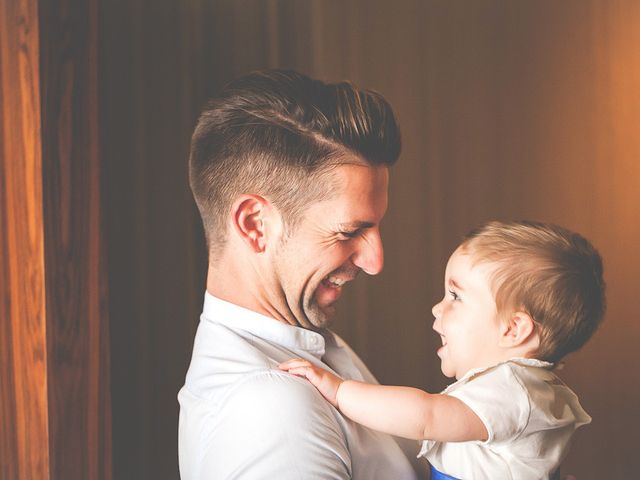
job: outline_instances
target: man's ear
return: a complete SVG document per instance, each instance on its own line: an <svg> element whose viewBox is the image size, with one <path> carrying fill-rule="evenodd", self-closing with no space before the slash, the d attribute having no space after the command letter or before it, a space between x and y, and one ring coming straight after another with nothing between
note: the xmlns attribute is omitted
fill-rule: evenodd
<svg viewBox="0 0 640 480"><path fill-rule="evenodd" d="M273 209L268 200L258 195L253 195L245 194L238 197L232 205L231 218L233 225L233 229L240 239L256 253L264 252L267 242L269 233L267 227L268 221L268 217L273 214Z"/></svg>
<svg viewBox="0 0 640 480"><path fill-rule="evenodd" d="M532 344L538 342L536 327L535 323L531 316L527 313L522 311L517 311L512 313L507 323L504 324L500 339L500 345L507 348L525 346L530 343Z"/></svg>

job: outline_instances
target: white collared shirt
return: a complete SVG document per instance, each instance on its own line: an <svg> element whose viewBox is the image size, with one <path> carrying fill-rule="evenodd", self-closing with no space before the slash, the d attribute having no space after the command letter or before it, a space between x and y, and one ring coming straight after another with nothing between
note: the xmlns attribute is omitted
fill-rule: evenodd
<svg viewBox="0 0 640 480"><path fill-rule="evenodd" d="M559 466L567 452L571 436L579 426L589 423L591 419L582 408L577 397L551 370L552 364L535 359L515 358L489 368L472 370L458 381L445 389L443 393L458 398L474 411L484 424L488 433L488 441L454 442L438 442L425 440L419 455L424 457L439 471L460 479L489 480L536 480L547 479Z"/></svg>
<svg viewBox="0 0 640 480"><path fill-rule="evenodd" d="M182 480L211 479L274 479L278 480L309 479L415 479L415 473L398 444L390 437L367 429L346 419L305 380L279 370L278 364L291 358L304 358L345 378L377 383L361 361L341 338L328 331L323 334L286 324L214 297L206 293L204 309L195 339L192 359L184 386L177 395L180 405L179 436L179 461Z"/></svg>

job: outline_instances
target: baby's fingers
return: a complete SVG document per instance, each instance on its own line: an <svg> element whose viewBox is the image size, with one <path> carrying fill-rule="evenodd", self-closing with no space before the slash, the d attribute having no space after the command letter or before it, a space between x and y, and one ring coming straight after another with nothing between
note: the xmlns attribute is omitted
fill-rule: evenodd
<svg viewBox="0 0 640 480"><path fill-rule="evenodd" d="M310 368L306 367L293 367L288 369L289 373L294 375L307 378L314 373L312 371Z"/></svg>
<svg viewBox="0 0 640 480"><path fill-rule="evenodd" d="M319 389L323 377L317 372L319 371L311 366L302 366L300 367L294 367L289 369L288 372L293 375L305 378L312 384Z"/></svg>
<svg viewBox="0 0 640 480"><path fill-rule="evenodd" d="M292 359L282 363L278 367L282 370L286 371L290 371L294 368L311 367L311 363L305 360L301 359Z"/></svg>

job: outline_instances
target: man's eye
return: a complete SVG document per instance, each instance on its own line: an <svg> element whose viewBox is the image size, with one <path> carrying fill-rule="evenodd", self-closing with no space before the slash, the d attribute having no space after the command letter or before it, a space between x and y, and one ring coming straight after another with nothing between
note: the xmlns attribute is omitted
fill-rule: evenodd
<svg viewBox="0 0 640 480"><path fill-rule="evenodd" d="M338 232L338 235L345 238L353 238L357 237L360 232L360 231L358 228L357 230L349 231L342 231Z"/></svg>
<svg viewBox="0 0 640 480"><path fill-rule="evenodd" d="M453 290L449 290L448 292L451 296L451 297L454 301L459 299L459 298L458 294L454 291Z"/></svg>

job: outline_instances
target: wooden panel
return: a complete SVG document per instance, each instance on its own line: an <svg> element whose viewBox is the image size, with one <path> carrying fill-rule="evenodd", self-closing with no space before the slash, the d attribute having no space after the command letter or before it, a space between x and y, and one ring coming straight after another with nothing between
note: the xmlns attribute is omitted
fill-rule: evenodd
<svg viewBox="0 0 640 480"><path fill-rule="evenodd" d="M111 479L111 432L108 334L105 267L101 228L101 201L99 172L96 65L97 1L68 0L61 2L40 2L40 61L42 84L42 149L46 282L49 425L51 476L55 479Z"/></svg>
<svg viewBox="0 0 640 480"><path fill-rule="evenodd" d="M0 478L22 480L49 478L49 458L47 416L47 372L45 306L44 249L42 218L41 163L37 1L29 0L17 2L2 0L0 5L0 105L2 110L0 118L0 236Z"/></svg>

